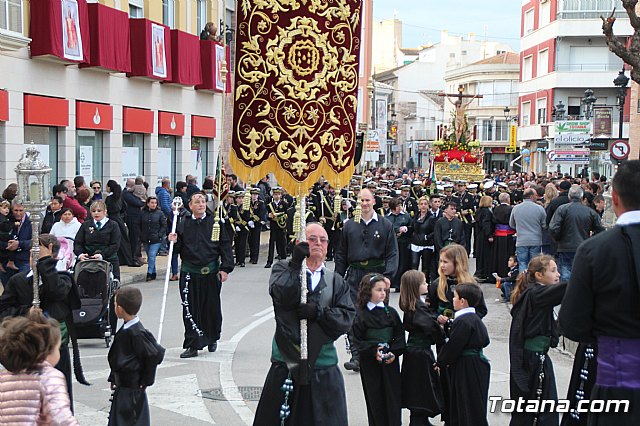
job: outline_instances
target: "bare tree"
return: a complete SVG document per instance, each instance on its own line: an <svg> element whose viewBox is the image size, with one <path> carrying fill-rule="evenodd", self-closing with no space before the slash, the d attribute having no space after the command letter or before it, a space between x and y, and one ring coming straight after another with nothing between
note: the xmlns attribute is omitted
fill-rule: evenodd
<svg viewBox="0 0 640 426"><path fill-rule="evenodd" d="M608 18L601 17L603 22L602 29L605 36L608 47L615 55L619 57L626 63L632 67L631 72L631 79L640 85L640 18L636 12L636 6L639 0L622 0L622 4L629 17L631 25L634 31L629 43L615 35L613 31L613 26L616 19L614 16L615 12L615 8Z"/></svg>

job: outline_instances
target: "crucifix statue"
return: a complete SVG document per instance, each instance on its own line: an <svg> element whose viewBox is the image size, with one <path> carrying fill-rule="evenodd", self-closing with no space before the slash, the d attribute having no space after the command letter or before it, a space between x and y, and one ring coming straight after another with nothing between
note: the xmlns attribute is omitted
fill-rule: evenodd
<svg viewBox="0 0 640 426"><path fill-rule="evenodd" d="M460 84L458 88L458 93L454 94L444 93L438 93L438 96L443 96L453 104L455 108L455 113L453 121L453 130L455 137L455 141L458 142L468 129L467 128L465 117L465 112L466 108L474 99L484 97L481 95L472 95L464 94L464 87ZM466 102L465 99L469 99Z"/></svg>

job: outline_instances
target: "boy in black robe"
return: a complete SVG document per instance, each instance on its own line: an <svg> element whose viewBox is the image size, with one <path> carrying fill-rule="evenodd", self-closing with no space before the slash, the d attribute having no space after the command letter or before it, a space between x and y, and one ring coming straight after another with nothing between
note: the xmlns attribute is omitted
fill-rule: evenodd
<svg viewBox="0 0 640 426"><path fill-rule="evenodd" d="M469 283L462 283L455 286L453 302L456 312L454 321L451 327L449 340L440 350L435 367L439 369L447 368L448 372L450 393L455 397L449 399L449 425L488 425L487 418L487 407L490 371L490 366L482 351L490 342L487 330L481 319L475 313L475 307L481 299L482 291L478 285Z"/></svg>
<svg viewBox="0 0 640 426"><path fill-rule="evenodd" d="M126 322L116 334L108 355L108 360L111 370L108 380L111 384L111 389L114 390L109 417L109 425L150 425L149 409L146 394L146 388L154 383L157 365L161 363L164 357L165 349L157 343L153 335L142 326L137 315L142 303L142 296L139 289L132 287L123 287L118 290L115 296L115 311L117 316Z"/></svg>

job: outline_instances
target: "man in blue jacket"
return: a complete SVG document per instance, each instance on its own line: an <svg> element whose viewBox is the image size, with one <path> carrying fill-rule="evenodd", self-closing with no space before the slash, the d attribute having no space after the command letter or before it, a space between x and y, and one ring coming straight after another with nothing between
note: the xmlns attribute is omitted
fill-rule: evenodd
<svg viewBox="0 0 640 426"><path fill-rule="evenodd" d="M28 271L31 268L29 263L32 238L32 225L24 207L19 201L14 200L12 206L12 211L15 221L19 223L16 234L18 239L6 242L0 240L0 249L4 249L10 251L15 252L15 264L19 270L14 270L10 268L4 268L6 272L0 272L0 280L4 286L6 285L10 277L16 273Z"/></svg>

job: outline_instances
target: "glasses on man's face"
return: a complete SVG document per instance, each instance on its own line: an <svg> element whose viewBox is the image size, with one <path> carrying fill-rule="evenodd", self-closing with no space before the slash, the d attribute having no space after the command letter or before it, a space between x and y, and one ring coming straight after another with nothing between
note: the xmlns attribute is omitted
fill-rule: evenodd
<svg viewBox="0 0 640 426"><path fill-rule="evenodd" d="M99 190L102 188L99 186L93 186L92 188L95 190Z"/></svg>
<svg viewBox="0 0 640 426"><path fill-rule="evenodd" d="M316 244L319 243L323 244L327 244L329 240L326 237L310 236L306 239L309 239L307 240Z"/></svg>

